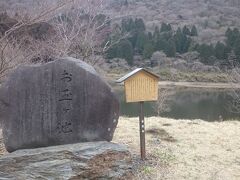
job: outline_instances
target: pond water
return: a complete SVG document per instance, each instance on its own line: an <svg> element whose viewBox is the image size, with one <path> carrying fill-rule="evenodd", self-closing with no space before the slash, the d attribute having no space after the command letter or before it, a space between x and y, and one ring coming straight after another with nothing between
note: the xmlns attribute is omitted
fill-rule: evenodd
<svg viewBox="0 0 240 180"><path fill-rule="evenodd" d="M233 107L234 99L231 91L227 90L208 89L198 88L173 88L163 91L165 98L164 103L160 107L161 111L158 113L158 107L156 102L146 102L144 105L145 116L158 116L171 118L178 119L201 119L209 121L225 120L234 119L240 119L240 113L236 113ZM138 103L125 103L125 97L123 87L119 87L116 91L120 101L120 109L121 115L130 117L134 117L138 116L138 110L139 108Z"/></svg>

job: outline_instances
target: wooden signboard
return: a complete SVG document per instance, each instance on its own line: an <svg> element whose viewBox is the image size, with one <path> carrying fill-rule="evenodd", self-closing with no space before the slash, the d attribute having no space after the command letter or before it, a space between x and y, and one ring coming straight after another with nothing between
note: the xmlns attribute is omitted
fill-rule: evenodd
<svg viewBox="0 0 240 180"><path fill-rule="evenodd" d="M126 98L126 102L128 103L133 102L139 102L140 106L139 113L139 117L140 137L141 153L141 157L144 161L146 155L145 146L145 132L144 113L143 106L145 101L157 101L158 99L158 85L159 77L143 68L139 68L129 73L118 80L117 79L117 83L121 83L124 82L124 86Z"/></svg>
<svg viewBox="0 0 240 180"><path fill-rule="evenodd" d="M156 75L142 68L139 68L129 73L118 80L116 81L119 83L125 82L124 83L126 98L126 102L136 102L153 101L157 101L158 97L158 85L159 77Z"/></svg>

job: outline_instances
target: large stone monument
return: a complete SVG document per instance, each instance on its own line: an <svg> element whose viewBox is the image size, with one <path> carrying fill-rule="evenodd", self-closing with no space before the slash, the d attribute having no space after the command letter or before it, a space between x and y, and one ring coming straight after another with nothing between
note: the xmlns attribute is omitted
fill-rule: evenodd
<svg viewBox="0 0 240 180"><path fill-rule="evenodd" d="M21 66L14 70L5 83L1 87L0 92L1 112L3 112L0 117L3 121L3 136L6 149L10 152L20 149L34 148L82 142L97 141L111 141L119 118L119 103L111 88L99 77L94 68L79 60L71 58L65 58L42 65L35 65Z"/></svg>

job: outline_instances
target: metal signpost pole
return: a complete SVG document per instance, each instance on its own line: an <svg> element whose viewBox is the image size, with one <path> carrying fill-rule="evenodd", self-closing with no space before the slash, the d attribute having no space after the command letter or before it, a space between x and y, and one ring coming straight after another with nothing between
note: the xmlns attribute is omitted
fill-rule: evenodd
<svg viewBox="0 0 240 180"><path fill-rule="evenodd" d="M140 133L140 137L141 157L142 160L145 160L146 156L145 141L145 130L144 115L144 102L140 102L139 105L140 103L139 117L139 121Z"/></svg>

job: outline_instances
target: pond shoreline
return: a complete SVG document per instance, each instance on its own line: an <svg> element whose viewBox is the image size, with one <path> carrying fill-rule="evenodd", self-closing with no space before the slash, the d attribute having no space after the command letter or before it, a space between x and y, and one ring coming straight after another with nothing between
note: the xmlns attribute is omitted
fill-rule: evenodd
<svg viewBox="0 0 240 180"><path fill-rule="evenodd" d="M238 118L240 114L239 110L235 108L234 103L236 101L235 97L235 92L239 93L240 88L233 89L231 84L217 83L200 83L178 82L161 81L159 84L159 96L160 102L146 102L144 107L145 115L146 117L156 116L160 115L160 116L169 118L178 119L202 119L208 121L213 121L234 119ZM138 103L126 103L124 89L122 85L113 87L118 98L120 103L121 111L120 111L122 116L135 117L138 115Z"/></svg>
<svg viewBox="0 0 240 180"><path fill-rule="evenodd" d="M181 87L198 88L205 88L222 89L240 89L240 84L232 83L218 83L202 82L181 82L165 81L160 81L159 84L159 86L168 87Z"/></svg>
<svg viewBox="0 0 240 180"><path fill-rule="evenodd" d="M177 87L194 88L198 88L215 89L240 89L240 84L234 83L220 83L202 82L186 82L188 81L183 82L167 81L159 81L159 83L158 83L160 87L165 87L163 88L170 87ZM119 85L123 86L124 85L123 83L115 84L114 83L116 82L110 82L110 83L114 88L118 87L115 85Z"/></svg>

